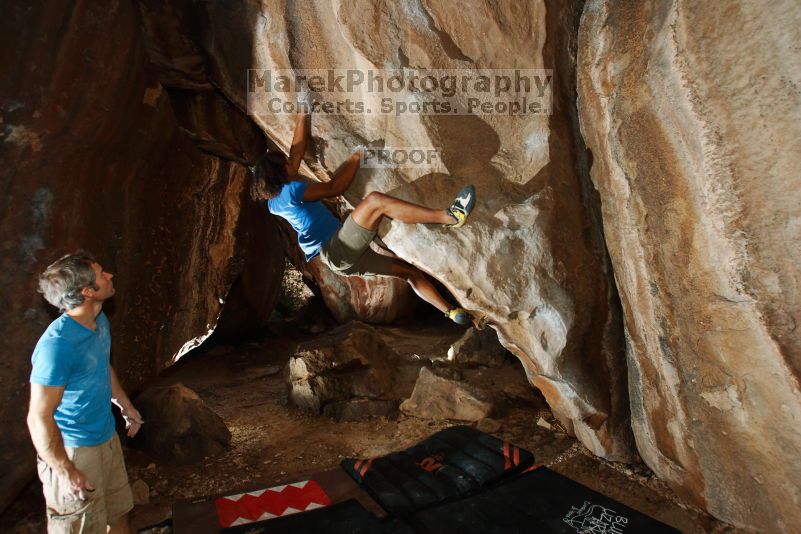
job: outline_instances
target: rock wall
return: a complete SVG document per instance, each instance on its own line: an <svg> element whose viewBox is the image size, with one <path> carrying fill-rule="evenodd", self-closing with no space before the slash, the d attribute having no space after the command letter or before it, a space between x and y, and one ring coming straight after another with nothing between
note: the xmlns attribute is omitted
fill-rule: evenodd
<svg viewBox="0 0 801 534"><path fill-rule="evenodd" d="M0 22L0 63L5 67L0 82L0 189L0 244L0 298L4 311L0 332L6 356L0 378L2 396L0 450L0 511L33 474L34 458L25 423L31 355L34 344L55 313L35 291L37 275L50 261L80 246L93 251L106 269L115 274L116 295L106 308L113 326L112 362L127 387L133 390L183 352L203 339L214 327L229 286L244 260L242 252L248 229L240 223L246 169L200 151L183 128L162 85L148 71L138 11L129 1L108 4L84 3L9 4ZM273 286L280 287L280 272Z"/></svg>
<svg viewBox="0 0 801 534"><path fill-rule="evenodd" d="M728 522L771 531L795 532L801 522L801 389L801 334L796 327L801 319L801 246L801 191L798 180L801 169L801 63L797 44L801 38L801 12L796 1L768 2L618 2L590 0L582 17L579 44L579 91L582 128L593 155L592 178L602 197L604 229L625 313L633 429L639 451L650 467L677 490Z"/></svg>
<svg viewBox="0 0 801 534"><path fill-rule="evenodd" d="M441 150L443 164L436 171L362 170L346 197L354 205L369 191L378 190L430 205L446 207L463 184L477 184L479 204L469 224L458 232L435 226L388 224L380 233L391 251L439 279L476 318L495 327L504 345L522 360L532 383L542 390L559 420L596 454L615 459L631 459L625 365L619 322L609 304L616 298L605 269L603 245L596 239L588 206L591 201L579 161L583 156L575 131L574 60L577 8L573 3L535 1L502 3L474 0L458 10L448 1L385 2L381 1L298 2L266 1L189 3L175 0L157 16L191 22L198 47L207 55L214 83L241 109L247 108L267 135L286 150L292 135L292 116L271 114L264 102L247 100L247 69L376 68L416 67L445 69L556 68L554 84L570 90L557 96L552 117L466 116L433 116L369 117L354 115L314 116L312 128L316 163L308 170L323 179L343 161L358 142L383 142L392 146L435 146Z"/></svg>

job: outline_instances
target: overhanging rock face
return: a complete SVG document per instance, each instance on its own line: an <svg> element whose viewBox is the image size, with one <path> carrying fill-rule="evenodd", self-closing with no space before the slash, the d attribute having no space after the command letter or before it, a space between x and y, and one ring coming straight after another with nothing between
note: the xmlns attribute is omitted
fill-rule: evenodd
<svg viewBox="0 0 801 534"><path fill-rule="evenodd" d="M192 21L216 83L242 110L248 107L247 69L363 69L413 67L444 69L547 68L558 70L554 116L420 116L315 115L312 126L318 163L310 169L320 177L339 166L357 143L382 142L395 147L435 147L441 150L441 165L433 169L362 170L347 196L352 205L373 189L432 206L446 207L463 184L475 183L480 199L468 226L456 231L436 226L391 224L381 230L382 238L393 252L441 280L465 308L497 329L502 343L522 360L532 383L542 390L558 418L596 454L615 459L630 459L625 363L618 337L620 325L609 307L614 295L604 271L603 248L593 237L587 209L588 200L578 165L571 111L575 105L573 84L575 37L573 8L561 4L548 10L542 1L505 3L476 1L467 9L456 9L450 2L260 2L187 4L176 1L172 10L152 10L151 17L191 11L176 18ZM272 114L265 100L255 99L249 108L264 131L286 150L292 136L293 116Z"/></svg>
<svg viewBox="0 0 801 534"><path fill-rule="evenodd" d="M659 476L727 522L774 531L794 531L801 522L801 389L800 276L801 155L801 63L795 43L801 41L801 13L796 2L616 2L592 0L584 8L579 41L579 88L582 129L594 157L592 177L602 197L604 230L623 304L628 337L632 422L640 453Z"/></svg>

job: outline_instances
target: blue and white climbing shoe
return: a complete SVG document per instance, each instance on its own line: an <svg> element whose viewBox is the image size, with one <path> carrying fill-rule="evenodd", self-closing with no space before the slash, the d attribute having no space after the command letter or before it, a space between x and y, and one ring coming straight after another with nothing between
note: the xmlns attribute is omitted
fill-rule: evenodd
<svg viewBox="0 0 801 534"><path fill-rule="evenodd" d="M458 228L464 225L475 204L476 192L474 185L468 185L461 190L456 197L452 205L445 211L457 221L449 226L454 228Z"/></svg>
<svg viewBox="0 0 801 534"><path fill-rule="evenodd" d="M470 317L467 312L462 308L458 307L452 309L445 313L445 316L452 320L454 322L458 324L463 325L469 324L470 320Z"/></svg>

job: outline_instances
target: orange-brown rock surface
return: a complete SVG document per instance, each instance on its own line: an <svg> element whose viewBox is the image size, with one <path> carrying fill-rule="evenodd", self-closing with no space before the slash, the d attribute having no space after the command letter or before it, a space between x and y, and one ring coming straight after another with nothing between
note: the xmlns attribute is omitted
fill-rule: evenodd
<svg viewBox="0 0 801 534"><path fill-rule="evenodd" d="M651 468L681 493L694 499L722 520L763 530L793 532L801 525L801 388L800 288L801 176L801 62L797 43L801 40L801 13L796 2L695 2L691 1L629 2L590 0L584 9L579 40L579 89L582 130L593 155L592 178L602 197L604 229L625 314L633 427L639 452Z"/></svg>
<svg viewBox="0 0 801 534"><path fill-rule="evenodd" d="M129 1L107 4L89 3L9 4L0 22L0 64L4 66L0 84L1 233L0 291L3 313L0 334L4 341L0 417L0 510L33 473L34 457L25 423L32 347L55 314L35 290L38 273L60 255L80 246L93 251L107 270L115 274L116 295L106 308L112 323L112 363L129 389L134 389L212 331L232 280L244 261L247 230L241 219L246 168L200 151L177 120L167 91L148 70L138 11ZM217 126L197 129L207 133L214 131L229 146L232 139L250 139L243 146L259 145L248 131L227 139ZM272 278L265 272L263 286L279 290L280 270Z"/></svg>
<svg viewBox="0 0 801 534"><path fill-rule="evenodd" d="M452 2L400 2L367 1L317 2L247 1L235 5L207 3L190 6L176 0L172 9L151 10L149 17L166 17L175 10L188 9L191 13L176 18L194 23L199 47L207 54L216 85L239 107L248 110L267 135L286 150L292 136L293 116L272 114L264 101L247 99L247 69L382 68L490 69L515 67L556 69L554 115L521 117L498 116L409 116L374 118L356 115L315 115L312 128L315 158L307 158L312 173L325 180L358 143L383 141L392 146L435 146L441 150L442 164L435 170L363 169L345 197L354 206L368 191L377 190L430 205L446 207L463 184L476 183L480 200L469 224L458 232L435 226L388 224L381 232L383 241L397 255L436 277L476 318L495 327L503 344L523 361L531 382L543 391L557 417L595 453L610 458L631 459L625 365L614 294L605 270L603 245L593 228L589 179L582 171L583 150L576 138L574 60L577 14L573 6L539 1L500 3L475 0L468 9L454 9Z"/></svg>

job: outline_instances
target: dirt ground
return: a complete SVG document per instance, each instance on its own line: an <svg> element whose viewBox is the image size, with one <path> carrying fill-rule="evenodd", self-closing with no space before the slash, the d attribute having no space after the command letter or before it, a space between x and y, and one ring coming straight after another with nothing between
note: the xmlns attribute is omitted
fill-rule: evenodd
<svg viewBox="0 0 801 534"><path fill-rule="evenodd" d="M226 422L232 434L231 449L198 465L184 466L158 463L137 450L125 449L130 482L144 481L149 489L148 504L137 505L132 515L133 526L138 529L171 517L171 503L178 499L202 496L262 484L266 486L337 466L344 457L374 457L405 448L456 422L422 420L401 415L398 420L379 418L362 422L343 422L302 412L287 403L282 368L299 343L309 337L288 326L281 336L236 346L224 345L204 347L185 357L159 379L161 383L181 383L192 389ZM737 532L737 530L680 503L674 494L643 465L629 465L607 462L594 457L573 438L563 433L541 397L528 385L521 365L511 356L503 367L459 370L465 381L494 392L499 400L498 414L481 425L491 433L533 452L537 462L684 532ZM444 357L450 344L462 334L463 329L437 319L377 328L389 345L410 362ZM38 481L33 483L0 519L0 532L44 532L44 506ZM536 423L541 419L551 425L550 430Z"/></svg>

